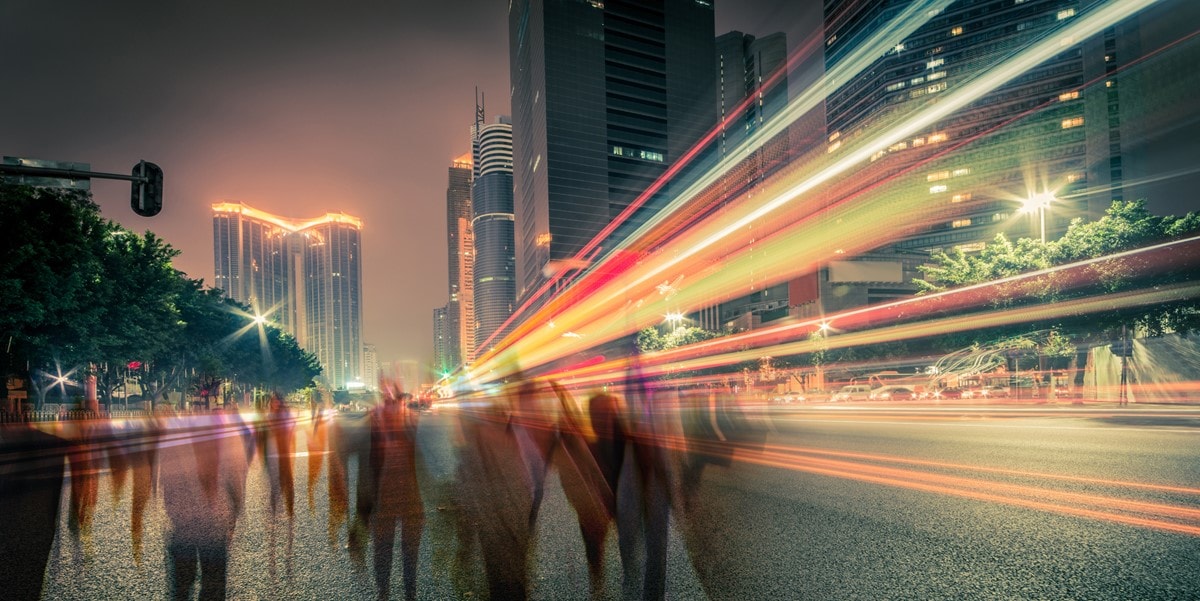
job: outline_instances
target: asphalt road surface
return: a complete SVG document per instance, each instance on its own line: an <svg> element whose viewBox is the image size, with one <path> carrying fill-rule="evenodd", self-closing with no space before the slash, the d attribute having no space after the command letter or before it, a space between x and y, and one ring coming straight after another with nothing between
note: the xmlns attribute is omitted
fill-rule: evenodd
<svg viewBox="0 0 1200 601"><path fill-rule="evenodd" d="M731 466L710 465L704 470L697 494L672 515L667 574L667 599L1200 599L1200 411L1192 408L1036 406L978 407L856 406L818 405L772 411L765 422L770 431L765 448L736 451ZM294 519L271 500L271 452L256 455L248 467L244 506L237 520L228 560L229 599L372 599L376 594L370 559L358 564L347 550L347 528L330 533L327 469L321 469L309 500L306 423L297 424ZM158 489L147 507L140 560L135 558L131 532L131 484L117 492L107 466L97 466L96 506L89 526L70 524L70 485L64 486L58 526L45 576L45 599L156 599L169 597L165 534L171 524ZM486 599L482 568L456 570L455 414L444 409L423 415L418 434L418 465L426 519L416 588L421 599ZM533 599L586 599L590 592L580 530L553 472L539 517L530 575ZM610 531L606 559L606 597L619 598L621 577L615 534ZM392 598L403 596L399 560L392 568ZM164 471L173 469L166 460L160 463L160 488Z"/></svg>

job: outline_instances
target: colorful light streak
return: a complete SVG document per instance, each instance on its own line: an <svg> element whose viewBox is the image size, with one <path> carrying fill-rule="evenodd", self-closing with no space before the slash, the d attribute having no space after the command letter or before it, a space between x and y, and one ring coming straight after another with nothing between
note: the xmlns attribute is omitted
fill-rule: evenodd
<svg viewBox="0 0 1200 601"><path fill-rule="evenodd" d="M682 290L674 302L683 307L744 292L746 279L762 286L805 271L829 254L831 236L811 236L816 226L807 219L808 231L794 224L758 249L753 231L756 222L783 221L772 213L810 192L829 184L880 149L929 126L1059 52L1065 39L1083 39L1151 4L1155 0L1139 0L1135 2L1106 3L1001 63L976 75L919 112L907 116L897 124L854 145L828 165L806 168L790 177L788 185L777 184L755 194L754 199L740 198L730 209L668 242L652 257L639 257L641 264L612 278L587 297L587 309L574 305L552 313L559 324L595 343L610 340L650 324L661 309L646 307L650 284L687 274L689 281L703 281L704 286L692 286L690 300ZM876 230L863 230L870 224L887 224L890 228L915 226L921 213L911 209L922 200L918 195L900 195L889 202L859 200L853 203L843 202L824 212L828 220L854 223L859 230L855 245L837 244L839 249L861 250L888 238ZM579 350L553 341L537 329L528 329L480 360L467 376L474 379L500 366L520 362L533 367ZM625 313L624 326L618 326L611 317L615 313ZM526 322L542 322L536 314ZM753 279L759 274L772 274L769 278ZM604 320L605 327L593 327L598 320Z"/></svg>

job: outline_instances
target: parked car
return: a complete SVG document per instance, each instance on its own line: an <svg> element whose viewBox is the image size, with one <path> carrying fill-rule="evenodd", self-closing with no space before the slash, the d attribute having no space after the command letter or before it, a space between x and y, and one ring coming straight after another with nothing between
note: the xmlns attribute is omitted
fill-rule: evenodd
<svg viewBox="0 0 1200 601"><path fill-rule="evenodd" d="M888 385L876 389L870 393L869 399L873 401L907 401L916 399L917 396L913 388L907 386L895 385Z"/></svg>
<svg viewBox="0 0 1200 601"><path fill-rule="evenodd" d="M871 389L868 385L846 385L837 393L833 396L832 401L837 402L852 402L865 401L870 399Z"/></svg>

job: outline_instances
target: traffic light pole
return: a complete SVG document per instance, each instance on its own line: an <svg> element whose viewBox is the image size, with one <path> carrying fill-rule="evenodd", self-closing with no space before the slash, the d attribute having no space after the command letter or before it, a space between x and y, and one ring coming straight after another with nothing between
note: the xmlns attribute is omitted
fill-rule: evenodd
<svg viewBox="0 0 1200 601"><path fill-rule="evenodd" d="M71 169L22 165L15 165L0 163L0 174L28 175L46 177L56 177L68 179L111 179L129 181L135 183L131 196L131 208L137 214L146 217L155 216L162 208L162 170L156 164L141 160L133 169L133 175L127 175Z"/></svg>

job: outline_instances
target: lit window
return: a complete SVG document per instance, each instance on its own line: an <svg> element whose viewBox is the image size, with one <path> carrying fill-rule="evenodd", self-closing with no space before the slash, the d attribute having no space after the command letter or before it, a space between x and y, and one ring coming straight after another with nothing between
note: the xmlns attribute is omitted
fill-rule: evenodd
<svg viewBox="0 0 1200 601"><path fill-rule="evenodd" d="M997 213L993 214L992 219L993 222L998 222L1003 221L1009 219L1010 215L1009 213L1005 213L1001 212L1002 213Z"/></svg>
<svg viewBox="0 0 1200 601"><path fill-rule="evenodd" d="M1028 0L1014 0L1014 5L1018 5L1023 4Z"/></svg>
<svg viewBox="0 0 1200 601"><path fill-rule="evenodd" d="M911 80L911 85L916 85L924 83L925 80L924 77L916 77Z"/></svg>
<svg viewBox="0 0 1200 601"><path fill-rule="evenodd" d="M1067 92L1063 93L1058 96L1059 101L1067 101L1079 98L1079 91L1075 91Z"/></svg>
<svg viewBox="0 0 1200 601"><path fill-rule="evenodd" d="M1116 83L1112 80L1106 80L1105 84L1107 88L1112 88L1115 84Z"/></svg>
<svg viewBox="0 0 1200 601"><path fill-rule="evenodd" d="M840 136L840 131L836 131L829 135L828 140L829 142L833 142L839 138Z"/></svg>
<svg viewBox="0 0 1200 601"><path fill-rule="evenodd" d="M939 184L930 187L928 191L932 194L943 193L948 191L948 186L943 184Z"/></svg>
<svg viewBox="0 0 1200 601"><path fill-rule="evenodd" d="M972 222L968 217L967 219L961 219L953 221L951 225L953 229L954 228L958 228L970 226Z"/></svg>
<svg viewBox="0 0 1200 601"><path fill-rule="evenodd" d="M962 34L963 32L963 27L960 26L956 26L950 30L950 35L953 36L957 36Z"/></svg>
<svg viewBox="0 0 1200 601"><path fill-rule="evenodd" d="M905 82L901 81L887 86L887 91L896 91L902 89L906 86Z"/></svg>
<svg viewBox="0 0 1200 601"><path fill-rule="evenodd" d="M905 50L905 44L901 42L902 43L898 43L894 48L894 52L898 53L902 51Z"/></svg>
<svg viewBox="0 0 1200 601"><path fill-rule="evenodd" d="M942 142L947 140L948 138L947 134L939 132L931 135L927 138L929 143L937 143Z"/></svg>
<svg viewBox="0 0 1200 601"><path fill-rule="evenodd" d="M960 194L956 194L951 197L951 203L960 203L966 201L972 200L972 193L962 193Z"/></svg>
<svg viewBox="0 0 1200 601"><path fill-rule="evenodd" d="M870 161L873 162L887 155L887 150L880 150L871 156Z"/></svg>
<svg viewBox="0 0 1200 601"><path fill-rule="evenodd" d="M932 73L926 78L930 81L937 80L946 77L946 72L944 71Z"/></svg>
<svg viewBox="0 0 1200 601"><path fill-rule="evenodd" d="M931 85L926 88L927 93L933 94L947 89L947 84L944 82L940 82L936 84Z"/></svg>
<svg viewBox="0 0 1200 601"><path fill-rule="evenodd" d="M537 247L548 247L552 240L552 233L541 233L536 236L535 241Z"/></svg>
<svg viewBox="0 0 1200 601"><path fill-rule="evenodd" d="M933 69L943 65L945 62L944 58L938 58L931 61L927 62L927 69Z"/></svg>
<svg viewBox="0 0 1200 601"><path fill-rule="evenodd" d="M837 39L837 35L834 35L828 39L826 43L827 47L833 45Z"/></svg>
<svg viewBox="0 0 1200 601"><path fill-rule="evenodd" d="M1061 123L1061 129L1068 129L1081 126L1084 124L1084 117L1074 117L1072 118L1064 119Z"/></svg>
<svg viewBox="0 0 1200 601"><path fill-rule="evenodd" d="M912 145L914 148L917 147L922 146L926 143L926 139L923 137L919 137L912 140Z"/></svg>
<svg viewBox="0 0 1200 601"><path fill-rule="evenodd" d="M952 177L958 177L967 175L971 172L970 168L957 168L952 171Z"/></svg>
<svg viewBox="0 0 1200 601"><path fill-rule="evenodd" d="M888 149L889 151L894 152L901 150L907 149L907 142L899 142L892 145Z"/></svg>
<svg viewBox="0 0 1200 601"><path fill-rule="evenodd" d="M828 150L827 148L827 153L831 153L837 150L843 143L839 140L829 145Z"/></svg>
<svg viewBox="0 0 1200 601"><path fill-rule="evenodd" d="M1061 21L1076 15L1076 12L1074 8L1069 8L1062 10L1058 11L1057 15L1057 19Z"/></svg>
<svg viewBox="0 0 1200 601"><path fill-rule="evenodd" d="M923 88L919 88L910 91L909 94L910 98L917 98L926 94L926 90Z"/></svg>
<svg viewBox="0 0 1200 601"><path fill-rule="evenodd" d="M1075 183L1081 181L1086 181L1086 176L1081 173L1072 173L1067 175L1066 179L1068 183Z"/></svg>
<svg viewBox="0 0 1200 601"><path fill-rule="evenodd" d="M934 172L927 175L927 182L939 181L942 180L947 179L951 176L949 171L940 171L938 172Z"/></svg>

